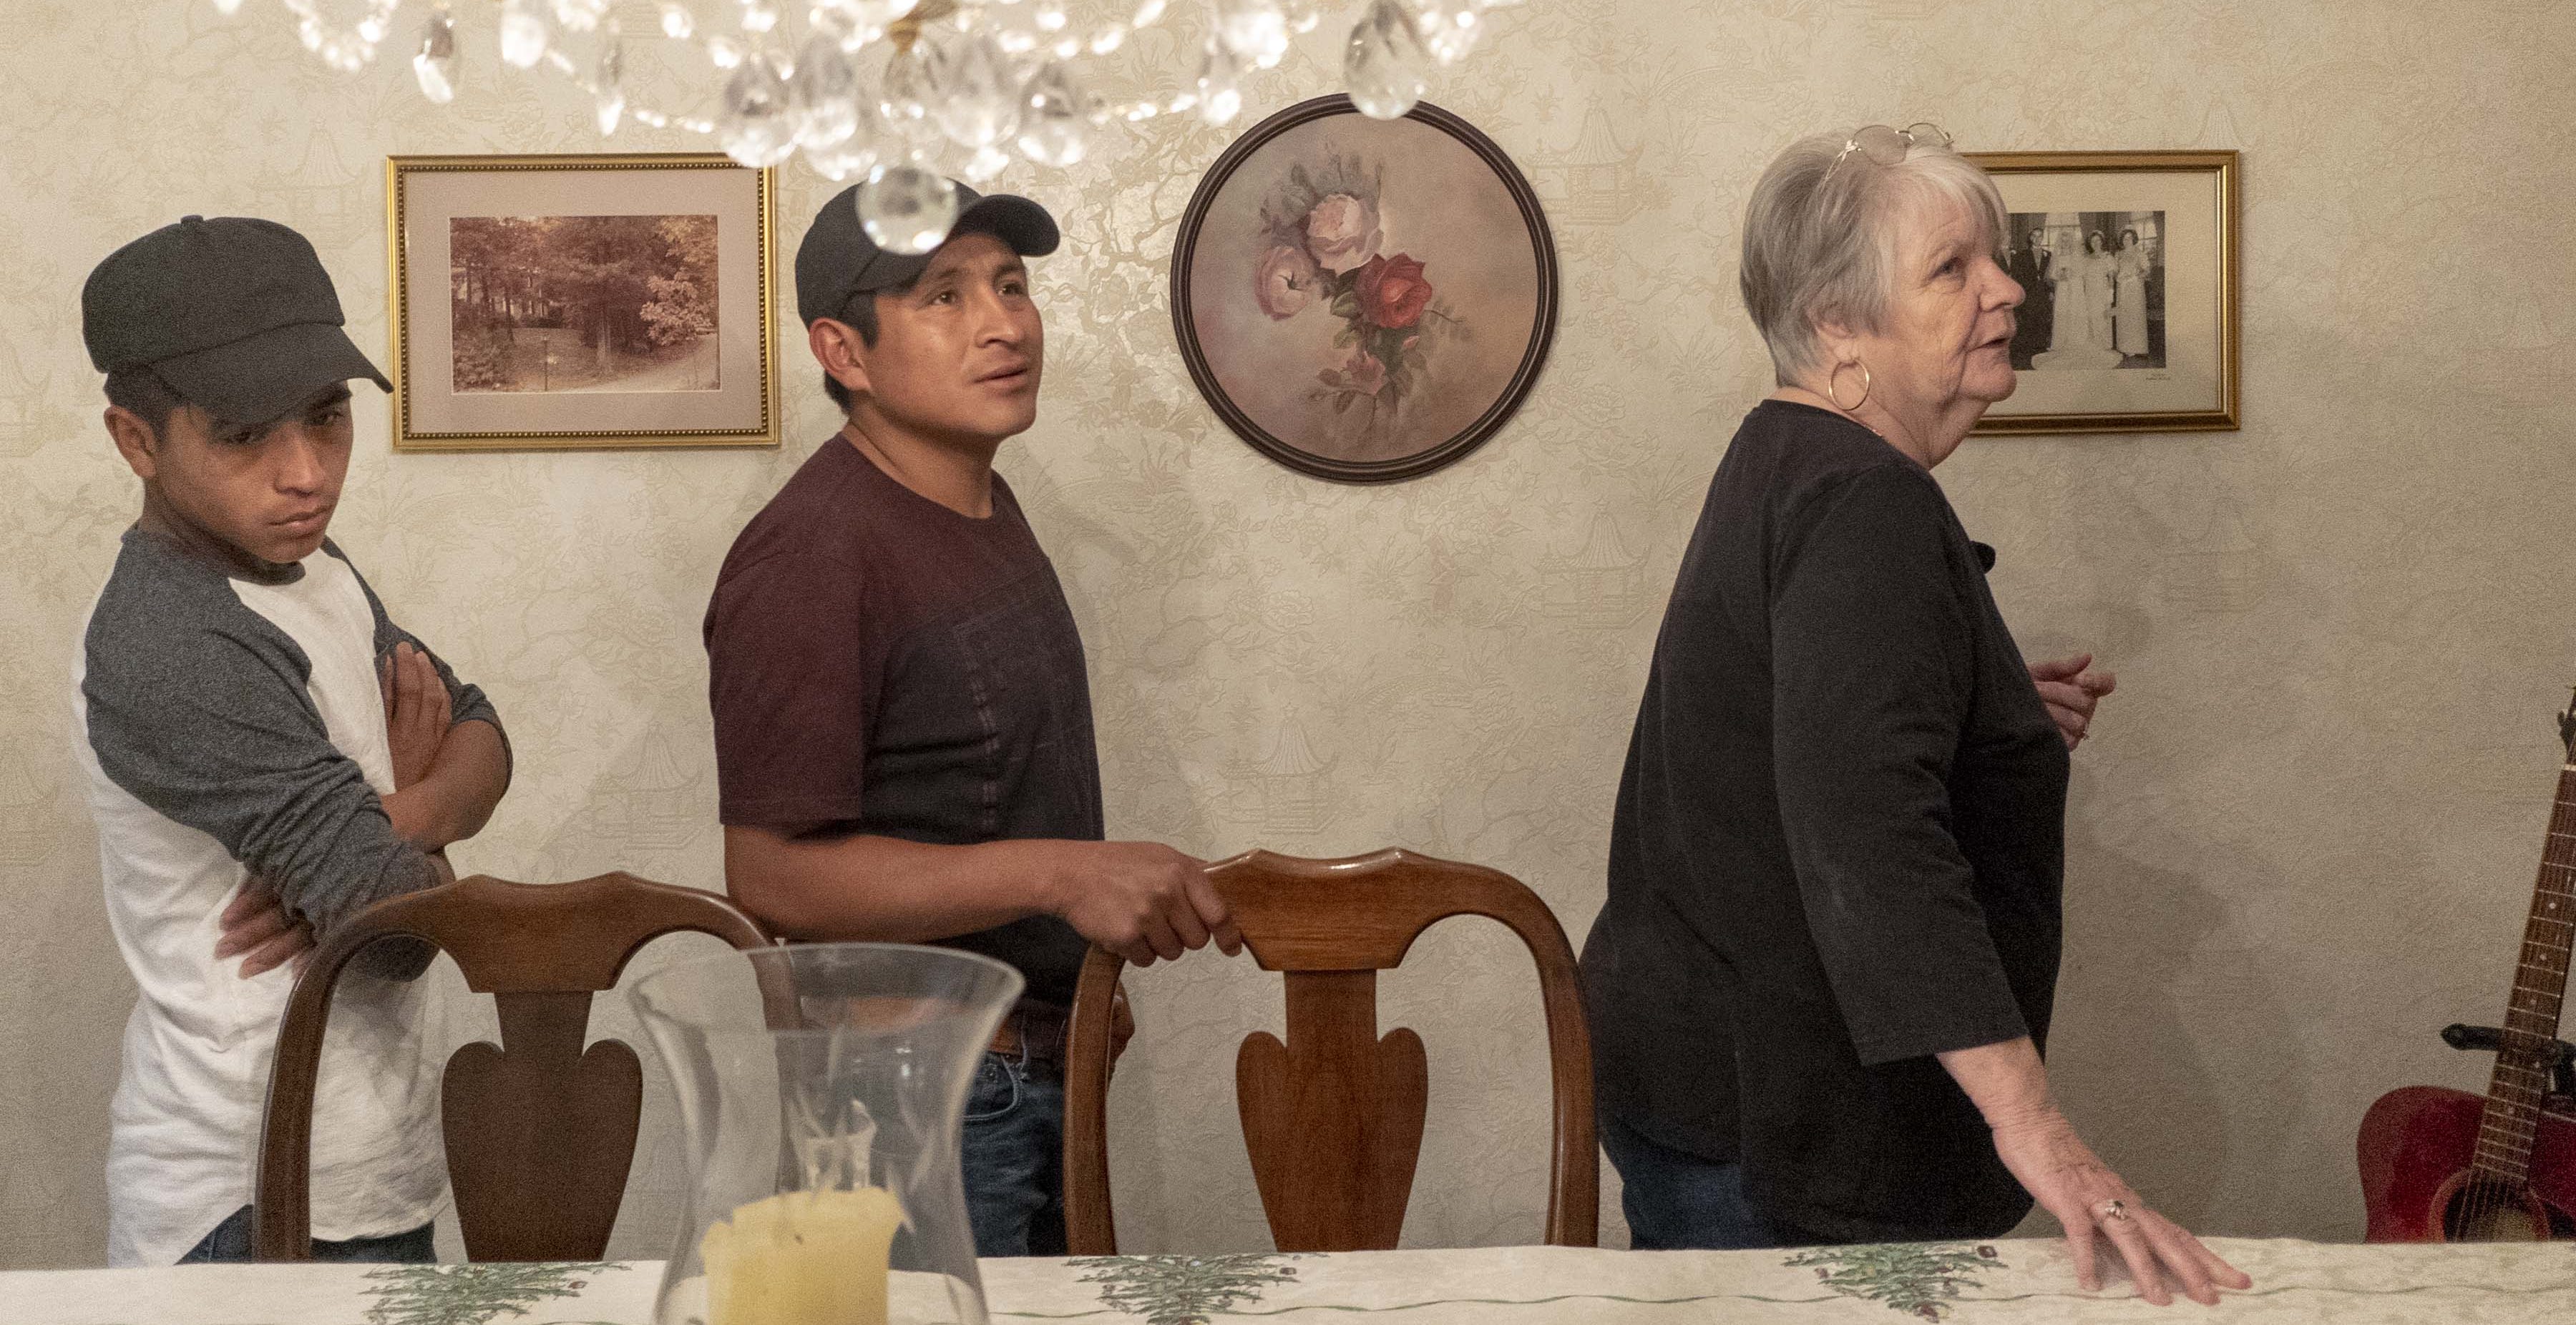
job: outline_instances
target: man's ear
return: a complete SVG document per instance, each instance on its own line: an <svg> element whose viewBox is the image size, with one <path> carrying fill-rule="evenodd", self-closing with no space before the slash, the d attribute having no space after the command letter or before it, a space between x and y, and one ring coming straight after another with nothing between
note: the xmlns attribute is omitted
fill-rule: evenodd
<svg viewBox="0 0 2576 1325"><path fill-rule="evenodd" d="M103 420L119 453L139 479L149 482L157 478L157 438L153 429L138 414L121 406L110 405L105 411Z"/></svg>
<svg viewBox="0 0 2576 1325"><path fill-rule="evenodd" d="M866 348L856 328L835 319L816 319L809 327L809 345L814 357L827 374L855 395L868 393L870 389L864 358Z"/></svg>

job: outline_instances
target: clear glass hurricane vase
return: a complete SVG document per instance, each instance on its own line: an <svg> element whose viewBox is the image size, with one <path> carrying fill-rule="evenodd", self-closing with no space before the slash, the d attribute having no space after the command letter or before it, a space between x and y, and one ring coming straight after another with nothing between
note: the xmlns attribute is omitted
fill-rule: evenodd
<svg viewBox="0 0 2576 1325"><path fill-rule="evenodd" d="M688 1195L656 1302L655 1325L989 1325L962 1188L959 1138L967 1093L997 1026L1024 986L1017 972L992 959L945 949L894 944L841 943L780 947L680 963L637 981L631 996L676 1088L687 1146Z"/></svg>

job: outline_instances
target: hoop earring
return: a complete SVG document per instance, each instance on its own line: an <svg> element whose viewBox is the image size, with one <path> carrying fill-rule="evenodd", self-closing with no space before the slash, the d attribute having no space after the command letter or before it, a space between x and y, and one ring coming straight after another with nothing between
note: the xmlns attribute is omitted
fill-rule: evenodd
<svg viewBox="0 0 2576 1325"><path fill-rule="evenodd" d="M1865 363L1855 360L1837 363L1829 374L1826 395L1836 408L1848 413L1856 410L1867 402L1872 386L1872 376ZM1847 367L1857 367L1862 374L1863 388L1859 398L1847 405L1840 400L1836 390L1840 372Z"/></svg>

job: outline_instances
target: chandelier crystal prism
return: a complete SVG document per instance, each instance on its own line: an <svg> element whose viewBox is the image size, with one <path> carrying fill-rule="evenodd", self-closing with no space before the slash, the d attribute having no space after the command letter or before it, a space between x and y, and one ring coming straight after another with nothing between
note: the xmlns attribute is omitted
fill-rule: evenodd
<svg viewBox="0 0 2576 1325"><path fill-rule="evenodd" d="M706 135L744 165L772 167L798 155L827 180L860 179L859 206L868 232L889 249L936 243L956 203L940 197L952 172L982 183L1019 161L1059 170L1093 157L1092 142L1111 126L1193 111L1209 125L1228 125L1245 109L1250 76L1283 64L1298 37L1324 21L1319 0L961 0L279 0L305 49L343 73L368 68L388 39L409 54L423 97L444 105L496 77L460 58L461 39L482 29L481 48L515 70L546 70L585 93L603 137L627 122ZM1360 112L1385 120L1404 116L1421 98L1435 69L1462 61L1493 26L1486 13L1524 0L1344 0L1356 18L1343 47L1343 83ZM653 62L691 84L713 114L686 115L648 104L636 42L679 58ZM1164 95L1110 101L1092 87L1170 88ZM1139 31L1193 22L1198 32L1139 44ZM221 15L234 16L243 0L207 0ZM1093 67L1123 50L1118 70Z"/></svg>

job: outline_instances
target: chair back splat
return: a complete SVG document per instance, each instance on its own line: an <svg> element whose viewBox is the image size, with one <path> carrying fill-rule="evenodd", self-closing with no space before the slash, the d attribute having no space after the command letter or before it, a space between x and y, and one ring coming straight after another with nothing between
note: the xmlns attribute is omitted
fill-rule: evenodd
<svg viewBox="0 0 2576 1325"><path fill-rule="evenodd" d="M1482 915L1502 922L1522 941L1535 959L1550 1045L1553 1122L1546 1241L1591 1247L1597 1240L1597 1184L1589 1046L1573 952L1552 911L1525 885L1492 869L1393 850L1341 860L1308 860L1255 851L1208 868L1259 966L1283 974L1287 1039L1256 1031L1241 1044L1236 1067L1238 1103L1255 1178L1275 1243L1288 1252L1392 1249L1399 1239L1423 1138L1427 1104L1427 1059L1422 1039L1412 1030L1377 1031L1377 971L1396 968L1424 929L1452 915ZM1075 1255L1114 1255L1105 1130L1112 1005L1123 962L1111 952L1094 947L1080 977L1067 1056L1065 1168L1067 1240Z"/></svg>
<svg viewBox="0 0 2576 1325"><path fill-rule="evenodd" d="M264 1126L254 1218L254 1256L261 1261L305 1260L310 1257L310 1160L313 1100L331 994L353 959L379 939L423 940L453 957L472 991L494 996L502 1043L468 1043L450 1058L443 1077L443 1131L458 1220L469 1259L480 1261L587 1261L603 1256L632 1162L641 1109L642 1067L633 1048L615 1039L585 1046L592 994L614 988L628 960L650 940L674 932L703 931L745 950L769 945L762 927L721 896L613 873L571 883L532 886L479 875L380 903L344 924L314 950L291 995L282 1024Z"/></svg>

